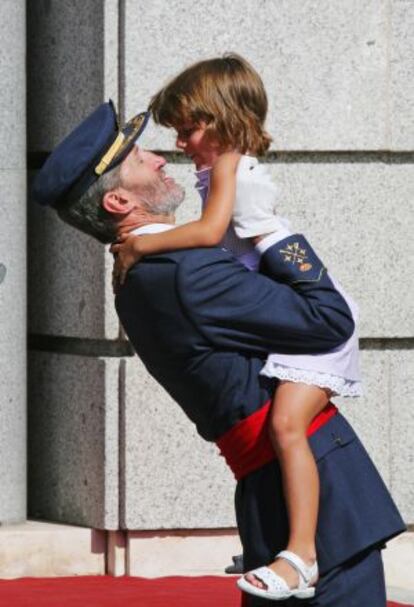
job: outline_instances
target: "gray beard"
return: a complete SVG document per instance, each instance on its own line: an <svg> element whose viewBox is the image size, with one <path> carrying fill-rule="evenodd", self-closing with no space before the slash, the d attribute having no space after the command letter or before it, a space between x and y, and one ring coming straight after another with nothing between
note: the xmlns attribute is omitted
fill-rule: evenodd
<svg viewBox="0 0 414 607"><path fill-rule="evenodd" d="M173 189L169 189L159 186L147 187L144 192L141 192L141 200L148 212L154 215L173 215L185 198L185 189L176 183Z"/></svg>

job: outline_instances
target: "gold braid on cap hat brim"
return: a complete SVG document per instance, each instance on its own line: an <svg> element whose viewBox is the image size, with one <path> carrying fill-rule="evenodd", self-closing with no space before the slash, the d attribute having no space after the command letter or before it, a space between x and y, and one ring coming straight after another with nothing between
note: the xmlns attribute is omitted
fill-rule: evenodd
<svg viewBox="0 0 414 607"><path fill-rule="evenodd" d="M140 128L145 118L146 114L145 111L130 120L125 126L123 130L119 132L115 140L96 166L94 171L99 177L103 174L114 159L118 155L122 152Z"/></svg>
<svg viewBox="0 0 414 607"><path fill-rule="evenodd" d="M115 140L109 149L101 159L99 163L95 168L95 173L100 176L105 172L105 171L119 151L123 144L125 136L122 132L119 132Z"/></svg>

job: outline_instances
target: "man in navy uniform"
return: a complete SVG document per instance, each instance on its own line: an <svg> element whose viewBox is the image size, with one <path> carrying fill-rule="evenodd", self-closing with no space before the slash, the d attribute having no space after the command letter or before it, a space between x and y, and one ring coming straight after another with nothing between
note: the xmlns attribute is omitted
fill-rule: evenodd
<svg viewBox="0 0 414 607"><path fill-rule="evenodd" d="M246 571L272 561L278 551L286 545L288 528L279 468L269 439L266 422L275 382L259 375L268 352L301 353L324 352L342 344L352 334L353 324L348 307L328 277L320 260L302 235L282 231L259 242L261 273L249 272L227 252L217 248L184 250L149 256L130 269L126 282L116 297L116 309L133 346L152 376L171 394L205 440L216 442L237 478L236 511ZM112 103L102 104L55 149L36 178L33 193L38 203L54 207L63 220L106 243L114 241L121 232L148 233L172 228L175 211L185 195L182 188L164 172L165 159L134 145L148 119L146 112L135 117L123 128L119 128ZM320 576L315 596L307 602L314 607L384 607L386 602L381 553L385 541L406 529L391 497L355 433L333 404L329 404L308 429L309 440L318 466L321 487L317 539ZM295 242L307 250L311 267L305 282L295 265L287 264L280 250ZM251 607L271 604L267 601L244 594L244 605ZM286 607L299 604L297 598L278 602Z"/></svg>

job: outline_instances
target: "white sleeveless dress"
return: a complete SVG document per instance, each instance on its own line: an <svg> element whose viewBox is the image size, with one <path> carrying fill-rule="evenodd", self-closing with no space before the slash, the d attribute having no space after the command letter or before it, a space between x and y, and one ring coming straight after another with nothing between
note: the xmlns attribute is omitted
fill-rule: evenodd
<svg viewBox="0 0 414 607"><path fill-rule="evenodd" d="M273 353L269 355L261 373L268 377L303 383L329 389L333 395L348 397L358 397L362 394L359 364L359 355L357 327L358 308L355 302L345 293L340 285L329 275L332 281L347 303L352 313L355 326L354 334L341 346L323 354L292 355ZM236 197L249 196L255 198L254 207L259 207L263 200L266 207L265 212L269 213L269 204L272 203L274 209L277 199L277 191L265 166L259 164L256 158L243 155L239 162L236 178ZM238 229L232 222L220 246L232 252L234 256L250 270L257 271L260 263L260 254L248 238L248 228ZM196 172L197 181L196 185L204 205L208 196L211 168ZM243 225L248 226L250 222L246 219ZM253 213L257 210L253 207Z"/></svg>

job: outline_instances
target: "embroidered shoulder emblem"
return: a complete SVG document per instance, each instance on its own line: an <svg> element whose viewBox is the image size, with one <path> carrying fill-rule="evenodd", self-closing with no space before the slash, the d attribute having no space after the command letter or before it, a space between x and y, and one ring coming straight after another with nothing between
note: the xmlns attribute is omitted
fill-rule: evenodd
<svg viewBox="0 0 414 607"><path fill-rule="evenodd" d="M306 249L301 248L298 242L294 242L286 245L286 248L278 251L283 255L285 262L290 262L294 265L297 264L300 271L304 272L308 271L312 268L312 264L304 261L309 257L306 254Z"/></svg>

